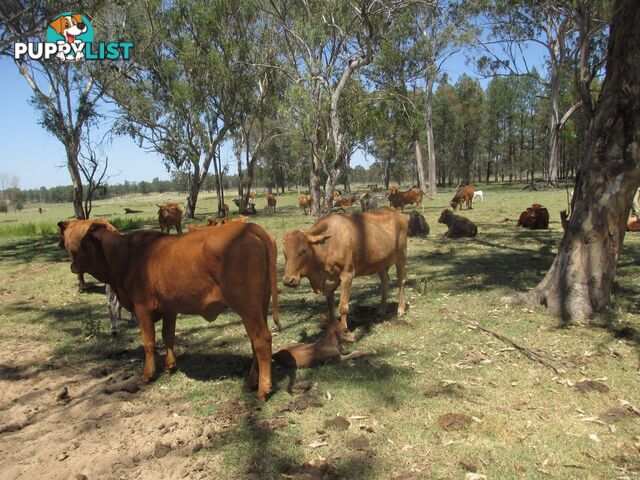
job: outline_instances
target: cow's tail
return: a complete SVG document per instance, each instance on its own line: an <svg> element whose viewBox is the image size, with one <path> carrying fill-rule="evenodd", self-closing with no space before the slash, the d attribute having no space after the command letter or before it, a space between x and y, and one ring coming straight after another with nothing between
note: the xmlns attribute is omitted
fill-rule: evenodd
<svg viewBox="0 0 640 480"><path fill-rule="evenodd" d="M269 255L269 277L271 286L272 308L273 319L278 331L282 330L281 324L279 319L278 302L278 292L277 269L277 248L275 240L269 235L268 257Z"/></svg>

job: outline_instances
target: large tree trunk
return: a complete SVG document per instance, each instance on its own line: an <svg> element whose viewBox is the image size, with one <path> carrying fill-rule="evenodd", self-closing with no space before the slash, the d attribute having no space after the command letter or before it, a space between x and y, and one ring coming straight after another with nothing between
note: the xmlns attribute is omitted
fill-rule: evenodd
<svg viewBox="0 0 640 480"><path fill-rule="evenodd" d="M71 177L73 189L73 199L74 215L76 219L83 219L88 218L83 207L83 193L84 195L82 180L78 165L79 145L71 144L66 146L67 162L67 166Z"/></svg>
<svg viewBox="0 0 640 480"><path fill-rule="evenodd" d="M589 129L587 151L582 163L574 197L574 210L554 261L547 275L535 289L518 299L527 303L545 306L550 313L560 315L567 320L587 318L610 303L612 288L625 233L627 217L633 196L640 183L640 115L640 28L640 3L636 0L617 0L610 37L605 82Z"/></svg>
<svg viewBox="0 0 640 480"><path fill-rule="evenodd" d="M555 187L557 185L558 173L558 146L560 126L559 107L559 96L560 82L559 73L556 68L552 68L550 88L551 102L550 144L548 181L550 185Z"/></svg>
<svg viewBox="0 0 640 480"><path fill-rule="evenodd" d="M200 177L200 169L197 163L194 166L194 171L192 175L189 175L189 188L187 201L187 205L185 214L185 218L189 219L193 219L195 215L195 211L198 198L201 187Z"/></svg>

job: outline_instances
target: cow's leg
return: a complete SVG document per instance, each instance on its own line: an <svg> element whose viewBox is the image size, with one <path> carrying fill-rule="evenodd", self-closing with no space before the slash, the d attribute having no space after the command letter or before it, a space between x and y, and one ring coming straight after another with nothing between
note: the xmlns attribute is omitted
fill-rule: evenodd
<svg viewBox="0 0 640 480"><path fill-rule="evenodd" d="M348 330L347 317L349 309L349 303L353 278L354 274L350 272L343 272L340 276L341 283L340 284L341 288L339 305L340 321L340 339L344 342L354 342L356 337Z"/></svg>
<svg viewBox="0 0 640 480"><path fill-rule="evenodd" d="M155 373L155 357L154 353L155 343L155 331L154 322L151 313L136 307L135 312L139 323L144 351L145 353L145 361L142 380L147 383L151 380Z"/></svg>
<svg viewBox="0 0 640 480"><path fill-rule="evenodd" d="M380 305L378 311L378 315L384 315L386 312L389 284L389 276L386 268L378 273L381 281L382 287L382 296Z"/></svg>
<svg viewBox="0 0 640 480"><path fill-rule="evenodd" d="M79 292L83 292L85 289L85 282L83 273L81 273L76 276L78 276Z"/></svg>
<svg viewBox="0 0 640 480"><path fill-rule="evenodd" d="M402 258L396 263L397 283L398 281L399 295L397 315L399 317L403 316L405 312L404 287L405 281L405 266L406 258Z"/></svg>
<svg viewBox="0 0 640 480"><path fill-rule="evenodd" d="M257 312L247 317L243 317L244 325L251 342L253 354L252 364L244 387L249 390L253 390L258 386L257 398L265 400L272 390L271 377L271 365L272 343L271 333L267 327L267 317Z"/></svg>
<svg viewBox="0 0 640 480"><path fill-rule="evenodd" d="M162 336L165 348L166 355L165 362L165 373L169 373L175 369L176 362L174 352L175 327L176 321L176 314L163 314L162 332Z"/></svg>
<svg viewBox="0 0 640 480"><path fill-rule="evenodd" d="M334 291L331 291L326 297L328 307L327 320L327 325L331 325L335 320L335 314L334 316L335 308L335 304Z"/></svg>

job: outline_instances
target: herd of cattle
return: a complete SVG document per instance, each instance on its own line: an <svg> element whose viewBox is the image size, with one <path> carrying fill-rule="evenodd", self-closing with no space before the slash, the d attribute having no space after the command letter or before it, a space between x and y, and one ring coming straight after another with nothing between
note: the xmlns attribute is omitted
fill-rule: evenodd
<svg viewBox="0 0 640 480"><path fill-rule="evenodd" d="M148 383L155 374L155 322L162 319L162 336L166 352L165 372L175 369L174 340L177 314L199 315L212 322L227 307L240 315L251 343L253 359L246 383L247 388L256 389L258 398L265 399L271 391L272 336L267 324L270 301L274 323L279 331L276 242L270 234L244 216L229 218L227 206L220 217L211 218L206 226L188 225L188 233L182 234L182 212L177 202L159 206L158 219L161 232L144 230L121 233L106 220L69 220L58 223L60 240L59 246L68 252L71 262L71 271L79 276L79 289L84 290L83 274L88 273L106 284L113 332L117 332L117 318L122 307L131 312L133 320L138 322L145 354L143 381ZM307 231L293 230L284 237L283 250L285 259L283 284L289 287L299 287L302 277L307 278L314 292L326 296L328 327L325 337L315 343L284 345L272 355L275 360L290 366L311 366L323 361L342 360L373 353L356 351L350 356L341 356L338 346L340 341L355 341L348 327L347 320L353 277L378 274L381 282L382 293L379 309L381 315L386 312L389 287L388 267L395 266L399 293L397 315L402 316L405 311L404 288L408 236L428 234L429 228L425 218L414 209L409 216L400 212L407 205L422 206L423 192L418 188L400 192L395 186L390 193L372 192L344 199L338 194L334 199L334 206L342 208L360 201L362 212L347 214L331 214L321 218ZM472 221L453 212L464 204L471 210L474 198L480 197L471 185L459 189L450 203L452 210L444 209L438 221L448 226L446 237L476 236L478 229ZM528 228L548 228L548 211L539 204L535 204L520 215L518 225ZM310 206L310 196L301 194L298 199L300 209L306 213ZM340 287L339 319L335 319L334 292ZM267 195L267 210L276 212L276 196ZM392 206L380 206L382 197ZM169 235L170 228L175 228L179 235Z"/></svg>

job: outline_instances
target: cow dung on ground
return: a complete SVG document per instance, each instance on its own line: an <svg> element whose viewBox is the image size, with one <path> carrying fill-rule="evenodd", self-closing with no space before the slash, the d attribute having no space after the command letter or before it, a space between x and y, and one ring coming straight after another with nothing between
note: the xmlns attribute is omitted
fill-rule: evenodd
<svg viewBox="0 0 640 480"><path fill-rule="evenodd" d="M470 416L465 414L455 413L448 413L439 417L437 421L438 425L445 430L448 431L460 430L467 427L471 424L472 420Z"/></svg>
<svg viewBox="0 0 640 480"><path fill-rule="evenodd" d="M601 382L589 380L583 380L575 384L575 388L582 393L587 393L592 391L596 391L601 393L605 393L609 392L609 387Z"/></svg>

